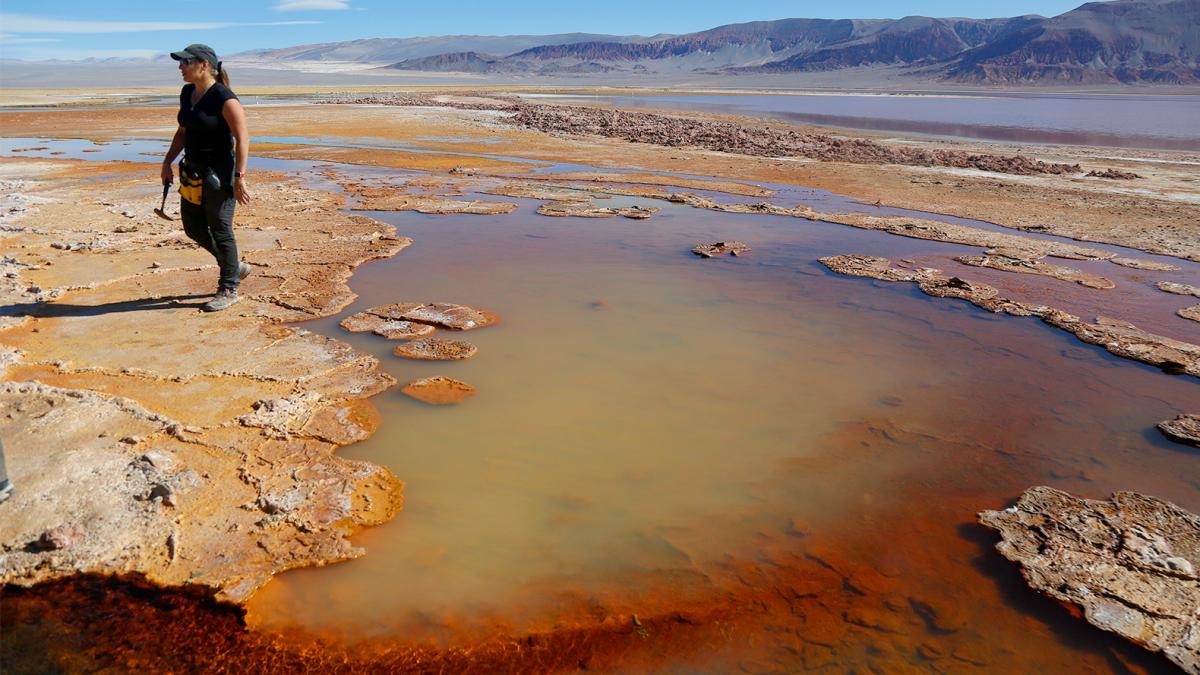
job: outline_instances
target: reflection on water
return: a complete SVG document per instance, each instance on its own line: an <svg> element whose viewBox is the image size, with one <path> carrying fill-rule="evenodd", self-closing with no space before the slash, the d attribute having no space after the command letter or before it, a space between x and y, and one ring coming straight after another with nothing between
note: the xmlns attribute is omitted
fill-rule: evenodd
<svg viewBox="0 0 1200 675"><path fill-rule="evenodd" d="M1185 96L1053 94L992 94L984 95L851 95L825 94L799 95L573 96L552 97L568 104L572 100L600 100L620 107L692 110L745 115L851 129L917 133L1001 141L1148 148L1170 150L1200 150L1200 96Z"/></svg>
<svg viewBox="0 0 1200 675"><path fill-rule="evenodd" d="M376 213L416 241L404 254L359 269L351 283L361 299L345 313L396 301L452 301L486 307L505 317L500 325L460 335L481 347L472 361L445 364L408 362L390 356L391 342L340 330L335 317L305 325L377 354L400 382L441 373L479 387L478 396L456 407L432 408L392 391L375 398L385 420L374 439L342 449L349 456L387 464L406 482L406 508L395 521L357 536L371 554L349 564L283 574L253 600L250 622L261 629L298 627L351 639L388 636L445 645L464 644L493 632L558 629L628 614L761 606L766 616L749 637L732 633L690 667L717 671L759 656L787 671L802 663L778 631L803 639L822 633L839 664L932 664L928 654L955 654L1005 671L1043 666L1070 672L1081 660L1102 668L1115 640L1043 604L990 549L993 538L973 523L976 510L1003 507L1029 485L1048 484L1093 497L1131 488L1200 508L1200 487L1187 469L1196 457L1147 433L1154 423L1200 404L1197 384L1111 357L1033 321L994 317L960 303L930 300L908 287L835 277L813 263L817 256L852 251L899 257L954 253L958 247L794 219L720 214L671 206L649 222L536 217L528 208L505 218ZM732 231L755 248L747 258L699 260L686 251L699 241L724 239ZM769 610L777 589L807 585L805 621ZM910 601L933 604L956 616L953 631L931 626L913 615Z"/></svg>

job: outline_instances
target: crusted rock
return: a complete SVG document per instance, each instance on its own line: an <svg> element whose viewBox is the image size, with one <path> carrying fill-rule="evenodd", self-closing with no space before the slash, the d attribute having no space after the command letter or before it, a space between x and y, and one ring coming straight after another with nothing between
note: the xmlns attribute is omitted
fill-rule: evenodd
<svg viewBox="0 0 1200 675"><path fill-rule="evenodd" d="M321 393L311 391L279 399L261 400L253 404L254 411L238 418L239 422L246 426L264 428L278 434L296 433L312 413L321 399Z"/></svg>
<svg viewBox="0 0 1200 675"><path fill-rule="evenodd" d="M1116 257L1109 260L1114 264L1135 269L1154 271L1177 271L1181 268L1173 264L1150 261L1128 257Z"/></svg>
<svg viewBox="0 0 1200 675"><path fill-rule="evenodd" d="M485 194L552 201L560 201L571 202L586 201L589 197L580 190L529 182L514 183L516 182L481 189L477 191Z"/></svg>
<svg viewBox="0 0 1200 675"><path fill-rule="evenodd" d="M1168 438L1177 442L1200 447L1200 415L1186 414L1178 416L1172 420L1160 422L1156 427Z"/></svg>
<svg viewBox="0 0 1200 675"><path fill-rule="evenodd" d="M733 256L738 256L752 250L749 246L741 242L733 241L721 241L710 244L699 244L692 249L692 252L703 258L709 258L728 253Z"/></svg>
<svg viewBox="0 0 1200 675"><path fill-rule="evenodd" d="M393 321L388 320L372 330L373 333L388 339L412 339L429 335L436 331L435 326L405 320Z"/></svg>
<svg viewBox="0 0 1200 675"><path fill-rule="evenodd" d="M140 456L139 459L146 464L161 471L168 470L174 465L174 461L168 453L158 450L153 450Z"/></svg>
<svg viewBox="0 0 1200 675"><path fill-rule="evenodd" d="M489 326L499 321L499 316L486 310L452 303L397 303L370 308L345 319L341 325L348 330L361 332L372 331L382 335L389 332L395 332L397 337L405 337L404 333L410 333L414 338L433 331L411 326L404 326L399 322L407 322L456 330L470 330Z"/></svg>
<svg viewBox="0 0 1200 675"><path fill-rule="evenodd" d="M1090 623L1118 634L1153 651L1160 652L1187 672L1200 673L1200 644L1196 618L1200 612L1200 580L1195 572L1200 565L1200 517L1162 500L1130 492L1117 492L1110 501L1084 500L1047 486L1027 489L1015 506L1003 511L983 511L978 517L983 524L999 531L1002 539L996 549L1006 558L1021 565L1023 577L1033 588L1062 602L1079 606Z"/></svg>
<svg viewBox="0 0 1200 675"><path fill-rule="evenodd" d="M1163 281L1161 281L1156 284L1157 289L1170 293L1182 295L1188 295L1200 297L1200 287L1185 284Z"/></svg>
<svg viewBox="0 0 1200 675"><path fill-rule="evenodd" d="M617 216L622 216L633 219L647 219L660 210L656 208L636 206L616 208L606 207L599 207L588 201L562 201L541 205L537 211L540 215L560 217L582 217L605 218Z"/></svg>
<svg viewBox="0 0 1200 675"><path fill-rule="evenodd" d="M405 386L401 391L408 396L432 405L445 405L458 403L476 394L476 389L469 384L443 376L435 376L417 380Z"/></svg>
<svg viewBox="0 0 1200 675"><path fill-rule="evenodd" d="M498 321L498 317L490 312L462 305L447 303L431 303L418 305L402 312L398 318L437 326L453 330L470 330L485 327Z"/></svg>
<svg viewBox="0 0 1200 675"><path fill-rule="evenodd" d="M981 256L961 256L954 258L957 262L972 266L991 268L1010 272L1032 274L1051 277L1062 280L1071 281L1090 288L1109 289L1116 287L1113 282L1103 277L1072 268L1048 264L1034 258L1000 253Z"/></svg>
<svg viewBox="0 0 1200 675"><path fill-rule="evenodd" d="M176 506L176 496L174 491L170 485L163 483L158 483L153 486L147 496L147 499L153 501L157 500L166 506Z"/></svg>
<svg viewBox="0 0 1200 675"><path fill-rule="evenodd" d="M81 526L74 524L64 524L43 532L35 543L37 548L44 551L55 551L68 548L84 537L84 531Z"/></svg>
<svg viewBox="0 0 1200 675"><path fill-rule="evenodd" d="M1177 314L1181 317L1195 321L1200 321L1200 305L1196 305L1178 310Z"/></svg>
<svg viewBox="0 0 1200 675"><path fill-rule="evenodd" d="M1093 177L1109 179L1126 180L1139 179L1143 177L1135 173L1110 168L1103 171L1095 170L1090 171L1085 175L1088 177Z"/></svg>
<svg viewBox="0 0 1200 675"><path fill-rule="evenodd" d="M371 332L384 325L389 320L381 316L364 311L352 315L342 320L339 325L346 330L352 332Z"/></svg>
<svg viewBox="0 0 1200 675"><path fill-rule="evenodd" d="M322 408L312 415L301 430L301 434L339 445L348 444L369 438L379 424L378 411L367 400L357 399Z"/></svg>
<svg viewBox="0 0 1200 675"><path fill-rule="evenodd" d="M1080 318L1058 310L1034 312L1046 323L1072 332L1081 340L1104 347L1113 354L1155 365L1170 373L1200 376L1200 346L1146 332L1127 322L1101 316L1092 324L1084 322Z"/></svg>
<svg viewBox="0 0 1200 675"><path fill-rule="evenodd" d="M406 358L426 360L461 360L470 358L476 355L478 348L470 343L464 341L450 340L435 338L422 338L401 345L395 348L394 354Z"/></svg>

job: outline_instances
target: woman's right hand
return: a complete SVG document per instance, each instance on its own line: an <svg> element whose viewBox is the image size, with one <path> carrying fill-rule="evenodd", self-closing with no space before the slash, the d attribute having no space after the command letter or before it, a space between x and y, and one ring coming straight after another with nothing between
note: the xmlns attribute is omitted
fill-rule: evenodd
<svg viewBox="0 0 1200 675"><path fill-rule="evenodd" d="M171 185L173 182L174 176L172 164L165 161L162 165L161 173L162 183L164 186Z"/></svg>

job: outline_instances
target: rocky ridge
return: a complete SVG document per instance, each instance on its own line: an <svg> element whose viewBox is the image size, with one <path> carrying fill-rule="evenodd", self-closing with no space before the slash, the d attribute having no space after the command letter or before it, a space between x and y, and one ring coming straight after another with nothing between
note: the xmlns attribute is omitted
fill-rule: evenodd
<svg viewBox="0 0 1200 675"><path fill-rule="evenodd" d="M385 67L400 70L547 75L559 73L617 72L632 75L676 73L708 74L791 73L888 66L913 78L995 84L1134 83L1186 84L1200 80L1200 44L1187 28L1200 18L1200 4L1195 0L1119 0L1089 3L1052 18L1033 15L982 19L909 16L898 19L816 19L794 18L724 25L700 32L651 38L605 37L544 42L519 51L501 52L479 49L480 37L466 37L455 43L447 42L440 53L419 55L392 63Z"/></svg>
<svg viewBox="0 0 1200 675"><path fill-rule="evenodd" d="M951 150L936 150L888 145L864 138L854 138L711 120L623 110L525 103L518 98L482 97L464 103L443 96L410 94L329 99L327 104L366 104L408 106L439 106L473 110L509 111L516 113L505 121L515 125L544 132L574 135L594 135L673 147L689 146L752 156L801 157L822 161L839 161L868 164L893 164L960 168L1018 175L1060 174L1080 174L1081 166L1046 162L1023 156L1002 156Z"/></svg>

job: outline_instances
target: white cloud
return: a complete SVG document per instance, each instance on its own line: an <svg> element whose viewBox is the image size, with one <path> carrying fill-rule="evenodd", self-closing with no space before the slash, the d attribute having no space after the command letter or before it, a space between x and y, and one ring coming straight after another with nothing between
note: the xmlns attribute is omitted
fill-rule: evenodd
<svg viewBox="0 0 1200 675"><path fill-rule="evenodd" d="M0 43L0 58L9 59L18 59L28 61L45 61L49 60L68 61L78 61L114 58L125 59L142 59L149 60L159 56L163 53L158 50L146 49L96 49L92 50L66 49L51 47L24 47L8 48L5 43Z"/></svg>
<svg viewBox="0 0 1200 675"><path fill-rule="evenodd" d="M25 37L8 33L0 33L0 45L11 45L61 42L62 40L55 38L35 38Z"/></svg>
<svg viewBox="0 0 1200 675"><path fill-rule="evenodd" d="M349 0L276 0L273 9L277 11L333 10L343 10L350 9Z"/></svg>
<svg viewBox="0 0 1200 675"><path fill-rule="evenodd" d="M47 18L9 14L0 14L0 21L7 31L15 33L114 33L185 30L201 30L228 27L229 23L211 22L152 22L130 21L89 21Z"/></svg>
<svg viewBox="0 0 1200 675"><path fill-rule="evenodd" d="M92 34L144 32L161 31L187 31L204 30L243 26L261 25L265 26L318 24L318 21L295 21L252 23L212 22L152 22L130 21L84 21L59 19L0 13L0 22L8 33L56 34L54 33Z"/></svg>

